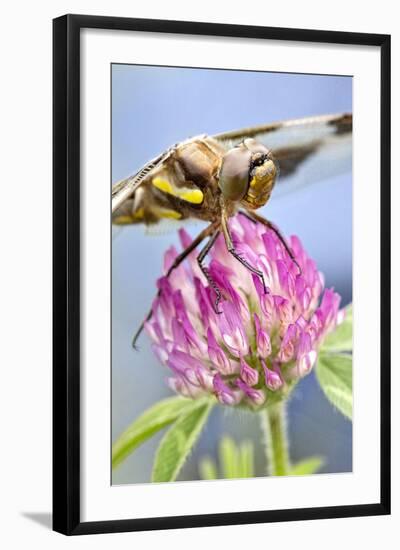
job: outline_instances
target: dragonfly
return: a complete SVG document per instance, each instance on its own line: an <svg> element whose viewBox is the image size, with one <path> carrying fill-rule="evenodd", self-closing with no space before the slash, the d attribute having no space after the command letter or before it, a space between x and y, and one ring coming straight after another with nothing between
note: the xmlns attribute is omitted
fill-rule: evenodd
<svg viewBox="0 0 400 550"><path fill-rule="evenodd" d="M352 114L340 113L270 123L212 135L202 134L175 144L145 164L139 171L112 186L112 223L116 225L139 224L154 225L165 219L184 221L190 219L202 220L209 223L176 258L166 273L166 278L202 243L207 239L196 258L201 271L215 293L214 310L218 313L222 295L205 264L206 258L220 234L224 237L227 249L234 258L260 279L266 293L267 289L262 272L251 264L237 251L229 229L228 219L237 214L246 216L255 223L261 223L276 234L292 260L301 270L291 249L277 226L258 212L270 199L275 186L277 191L292 190L351 170L352 136ZM134 348L141 332L152 315L151 309L133 337Z"/></svg>

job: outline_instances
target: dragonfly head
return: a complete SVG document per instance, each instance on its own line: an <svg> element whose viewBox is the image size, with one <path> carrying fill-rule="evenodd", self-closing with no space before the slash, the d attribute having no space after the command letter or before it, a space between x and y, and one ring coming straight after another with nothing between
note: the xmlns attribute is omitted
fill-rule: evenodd
<svg viewBox="0 0 400 550"><path fill-rule="evenodd" d="M278 172L278 167L274 160L270 151L262 144L253 139L248 138L237 146L229 150L223 158L219 175L219 187L224 197L229 200L234 201L240 201L246 208L255 209L259 208L265 204L269 200Z"/></svg>

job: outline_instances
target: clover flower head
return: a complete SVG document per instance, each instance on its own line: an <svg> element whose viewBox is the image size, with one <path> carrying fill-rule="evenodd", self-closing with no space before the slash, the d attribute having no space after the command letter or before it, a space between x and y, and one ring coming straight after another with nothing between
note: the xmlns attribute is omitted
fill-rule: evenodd
<svg viewBox="0 0 400 550"><path fill-rule="evenodd" d="M275 232L238 214L229 221L235 247L250 264L262 271L266 285L266 292L258 276L252 274L229 253L222 236L218 238L210 254L209 273L221 291L220 314L214 311L215 292L205 281L197 263L195 250L169 277L163 276L158 281L159 295L152 305L153 316L145 325L158 359L169 368L171 375L167 382L173 390L186 397L196 398L211 393L224 405L257 408L284 398L295 383L311 371L316 361L319 348L325 337L343 319L343 311L339 310L340 296L331 289L324 289L324 280L315 263L306 253L297 237L292 236L289 243L298 264L292 260ZM165 253L164 268L166 272L179 252L172 247ZM179 236L184 248L191 242L190 236L182 229Z"/></svg>

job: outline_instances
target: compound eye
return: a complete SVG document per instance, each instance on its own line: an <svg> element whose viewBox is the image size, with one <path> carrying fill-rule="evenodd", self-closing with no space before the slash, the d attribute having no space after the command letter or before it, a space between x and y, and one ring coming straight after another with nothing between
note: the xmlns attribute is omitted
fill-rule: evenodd
<svg viewBox="0 0 400 550"><path fill-rule="evenodd" d="M249 183L250 164L252 154L250 150L242 146L239 146L232 149L227 152L223 159L219 175L219 187L225 198L234 201L239 201L244 197L248 189Z"/></svg>

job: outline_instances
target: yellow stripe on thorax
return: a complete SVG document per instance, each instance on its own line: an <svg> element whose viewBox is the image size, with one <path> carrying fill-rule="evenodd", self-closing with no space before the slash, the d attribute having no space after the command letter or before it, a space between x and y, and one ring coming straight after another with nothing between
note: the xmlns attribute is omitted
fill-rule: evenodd
<svg viewBox="0 0 400 550"><path fill-rule="evenodd" d="M194 204L202 204L204 196L200 189L193 189L183 188L181 189L175 188L166 180L160 177L157 177L152 180L152 184L158 189L168 194L172 195L185 201Z"/></svg>
<svg viewBox="0 0 400 550"><path fill-rule="evenodd" d="M161 218L168 219L176 219L176 220L181 218L181 214L172 209L156 208L153 207L152 209L155 215Z"/></svg>

